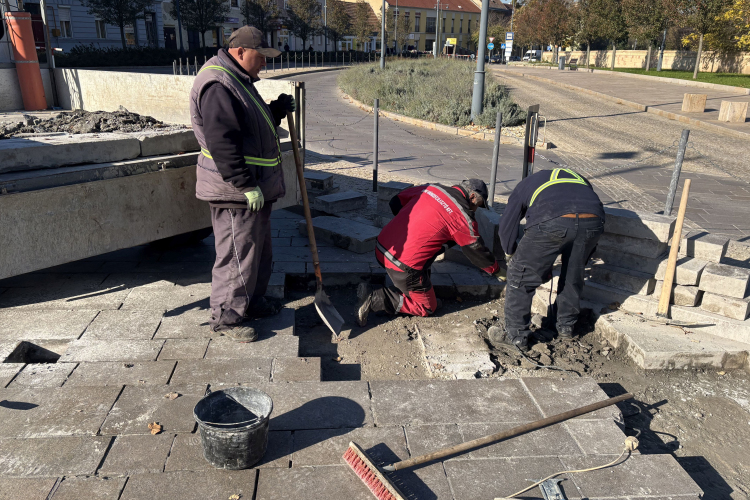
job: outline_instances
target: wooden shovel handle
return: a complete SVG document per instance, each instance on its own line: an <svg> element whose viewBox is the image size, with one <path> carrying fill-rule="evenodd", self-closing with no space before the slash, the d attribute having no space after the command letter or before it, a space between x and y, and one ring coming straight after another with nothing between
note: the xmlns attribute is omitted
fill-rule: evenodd
<svg viewBox="0 0 750 500"><path fill-rule="evenodd" d="M681 242L681 238L687 204L691 183L691 179L686 179L684 184L674 231L672 237L672 243L669 254L665 277L662 285L657 312L657 316L667 317L668 313L674 280L679 247Z"/></svg>

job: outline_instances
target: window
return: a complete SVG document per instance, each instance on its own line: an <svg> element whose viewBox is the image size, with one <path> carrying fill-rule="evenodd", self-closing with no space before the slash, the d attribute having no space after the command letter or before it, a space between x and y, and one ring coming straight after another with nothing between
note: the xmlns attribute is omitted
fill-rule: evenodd
<svg viewBox="0 0 750 500"><path fill-rule="evenodd" d="M451 31L449 32L454 33L454 30L455 18L452 18L451 21Z"/></svg>
<svg viewBox="0 0 750 500"><path fill-rule="evenodd" d="M463 23L463 19L461 19L460 22L459 29L459 33L462 33Z"/></svg>
<svg viewBox="0 0 750 500"><path fill-rule="evenodd" d="M420 18L421 14L419 13L415 13L415 18L414 31L418 33L419 31L420 33Z"/></svg>
<svg viewBox="0 0 750 500"><path fill-rule="evenodd" d="M230 6L234 8L238 8L239 6L239 0L230 0Z"/></svg>
<svg viewBox="0 0 750 500"><path fill-rule="evenodd" d="M471 32L471 20L470 18L467 22L467 33L470 34Z"/></svg>
<svg viewBox="0 0 750 500"><path fill-rule="evenodd" d="M434 17L427 17L426 20L426 27L425 31L428 33L435 33L436 29L436 18Z"/></svg>
<svg viewBox="0 0 750 500"><path fill-rule="evenodd" d="M107 38L106 31L106 26L104 22L100 20L95 20L96 33L96 37L99 39L105 39Z"/></svg>
<svg viewBox="0 0 750 500"><path fill-rule="evenodd" d="M59 7L60 27L61 37L66 38L72 38L72 30L70 14L70 8Z"/></svg>
<svg viewBox="0 0 750 500"><path fill-rule="evenodd" d="M441 23L442 29L442 33L445 33L446 27L446 17L444 17Z"/></svg>

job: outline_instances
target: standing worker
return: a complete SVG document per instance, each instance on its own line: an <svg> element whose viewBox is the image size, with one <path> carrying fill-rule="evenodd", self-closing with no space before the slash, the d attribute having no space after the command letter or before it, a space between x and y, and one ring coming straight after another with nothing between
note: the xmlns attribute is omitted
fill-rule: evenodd
<svg viewBox="0 0 750 500"><path fill-rule="evenodd" d="M367 283L361 283L358 288L357 320L360 326L365 326L369 313L383 311L392 315L400 313L424 317L434 313L437 307L437 299L430 280L431 266L438 255L443 252L443 244L452 243L460 245L469 260L484 271L500 279L504 279L505 270L500 267L480 236L474 214L478 207L484 207L488 189L482 180L470 179L451 187L434 184L418 186L406 189L391 199L390 208L395 216L382 230L377 239L375 255L380 265L384 267L395 286L373 290Z"/></svg>
<svg viewBox="0 0 750 500"><path fill-rule="evenodd" d="M288 111L295 111L295 101L290 95L283 94L267 105L253 86L266 62L266 57L277 57L281 52L266 45L261 31L253 27L245 26L232 33L225 48L206 62L195 79L190 96L191 123L202 152L198 158L196 197L209 202L217 255L212 274L211 309L210 328L236 341L253 342L259 335L249 323L250 319L279 313L280 305L264 298L272 268L272 248L270 217L273 202L285 195L280 147L276 128Z"/></svg>
<svg viewBox="0 0 750 500"><path fill-rule="evenodd" d="M524 352L529 349L531 306L535 290L551 277L552 267L558 255L562 255L562 267L557 289L556 306L557 310L556 327L559 337L570 338L580 310L580 298L584 282L585 266L594 250L603 231L605 215L601 201L588 180L571 169L557 169L540 171L522 180L512 192L500 222L498 232L508 265L505 304L505 330L497 326L490 327L488 334L494 344L503 343L516 346ZM526 216L526 228L523 236L517 246L519 222Z"/></svg>

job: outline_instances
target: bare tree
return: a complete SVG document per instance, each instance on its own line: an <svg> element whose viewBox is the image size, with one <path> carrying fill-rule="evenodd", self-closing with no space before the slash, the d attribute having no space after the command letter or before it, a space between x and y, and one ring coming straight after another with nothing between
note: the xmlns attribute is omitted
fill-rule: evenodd
<svg viewBox="0 0 750 500"><path fill-rule="evenodd" d="M389 4L386 11L386 32L390 34L392 33L396 42L396 50L399 54L402 48L405 44L411 29L410 20L401 12L397 12L395 8L391 8Z"/></svg>
<svg viewBox="0 0 750 500"><path fill-rule="evenodd" d="M355 15L352 24L352 33L354 37L355 43L363 45L363 46L368 43L373 33L377 28L372 22L371 13L371 8L369 4L363 0L358 0L356 4Z"/></svg>
<svg viewBox="0 0 750 500"><path fill-rule="evenodd" d="M202 45L205 51L206 46L205 39L205 32L210 30L223 23L225 17L230 11L229 4L221 0L180 0L180 11L182 22L188 30L195 31L201 33ZM176 4L172 3L170 15L176 18L175 5Z"/></svg>
<svg viewBox="0 0 750 500"><path fill-rule="evenodd" d="M281 14L278 4L276 0L245 0L242 4L241 11L247 25L253 26L260 30L265 35L274 29Z"/></svg>
<svg viewBox="0 0 750 500"><path fill-rule="evenodd" d="M322 30L321 7L320 3L316 0L289 0L287 4L287 22L289 26L289 31L295 36L299 38L303 41L303 46L307 45L307 40L318 33Z"/></svg>
<svg viewBox="0 0 750 500"><path fill-rule="evenodd" d="M338 42L344 39L344 37L352 33L352 20L347 11L343 0L327 0L327 24L326 29L328 38L332 39L334 46L334 50L337 50Z"/></svg>
<svg viewBox="0 0 750 500"><path fill-rule="evenodd" d="M152 4L152 0L82 0L83 5L87 8L89 14L97 17L102 21L107 24L118 26L120 30L122 49L127 48L127 43L124 29L126 25L131 25L135 26L137 19L141 17L146 8Z"/></svg>

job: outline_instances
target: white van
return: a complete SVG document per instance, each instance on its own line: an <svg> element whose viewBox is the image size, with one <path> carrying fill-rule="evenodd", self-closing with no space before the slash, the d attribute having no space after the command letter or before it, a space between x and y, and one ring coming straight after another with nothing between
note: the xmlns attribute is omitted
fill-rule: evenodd
<svg viewBox="0 0 750 500"><path fill-rule="evenodd" d="M527 50L523 58L523 61L536 62L541 60L542 51L540 50Z"/></svg>

